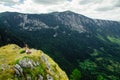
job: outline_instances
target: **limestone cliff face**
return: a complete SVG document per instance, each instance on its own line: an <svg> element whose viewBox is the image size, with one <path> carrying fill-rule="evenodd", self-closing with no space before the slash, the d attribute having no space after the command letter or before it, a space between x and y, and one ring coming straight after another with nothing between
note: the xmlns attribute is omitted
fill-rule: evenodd
<svg viewBox="0 0 120 80"><path fill-rule="evenodd" d="M12 45L7 45L0 48L0 80L68 80L68 78L65 72L61 70L61 69L51 58L41 51L40 50L30 49L31 53L30 54L26 54L25 52L25 48L21 48L18 46L14 44L10 44Z"/></svg>

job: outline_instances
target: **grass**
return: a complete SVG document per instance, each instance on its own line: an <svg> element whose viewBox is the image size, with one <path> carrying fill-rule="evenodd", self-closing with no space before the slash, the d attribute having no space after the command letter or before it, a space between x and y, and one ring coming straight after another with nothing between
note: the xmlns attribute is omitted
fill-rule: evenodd
<svg viewBox="0 0 120 80"><path fill-rule="evenodd" d="M102 37L104 36L102 36L98 34L97 33L97 38L98 38L103 41L107 41Z"/></svg>
<svg viewBox="0 0 120 80"><path fill-rule="evenodd" d="M20 51L20 55L21 54L25 53L25 49L21 49Z"/></svg>
<svg viewBox="0 0 120 80"><path fill-rule="evenodd" d="M120 38L118 38L107 36L107 39L112 42L120 45Z"/></svg>
<svg viewBox="0 0 120 80"><path fill-rule="evenodd" d="M91 54L90 55L95 57L96 56L100 56L98 55L103 54L101 52L96 49L93 50L95 51ZM101 49L102 49L102 48L101 47Z"/></svg>

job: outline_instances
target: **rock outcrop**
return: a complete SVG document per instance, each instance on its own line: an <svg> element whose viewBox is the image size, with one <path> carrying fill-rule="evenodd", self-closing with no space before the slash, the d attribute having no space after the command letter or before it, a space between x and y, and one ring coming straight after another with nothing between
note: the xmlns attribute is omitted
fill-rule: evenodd
<svg viewBox="0 0 120 80"><path fill-rule="evenodd" d="M23 75L23 70L20 65L16 64L14 67L14 69L16 73L16 75L21 76Z"/></svg>
<svg viewBox="0 0 120 80"><path fill-rule="evenodd" d="M12 44L13 45L8 45L0 48L0 75L1 73L0 78L0 80L68 80L68 78L65 72L61 70L59 66L48 56L46 54L39 50L31 49L31 54L27 54L23 51L26 49L22 48L21 48L16 45Z"/></svg>

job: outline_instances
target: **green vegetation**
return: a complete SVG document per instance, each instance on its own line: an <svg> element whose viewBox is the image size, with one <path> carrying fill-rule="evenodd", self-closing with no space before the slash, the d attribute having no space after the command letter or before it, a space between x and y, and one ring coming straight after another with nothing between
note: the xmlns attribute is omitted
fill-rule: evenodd
<svg viewBox="0 0 120 80"><path fill-rule="evenodd" d="M72 72L71 76L70 74L70 80L80 80L81 76L81 72L77 69L74 69Z"/></svg>
<svg viewBox="0 0 120 80"><path fill-rule="evenodd" d="M107 39L114 43L119 44L120 46L120 38L118 38L107 36Z"/></svg>
<svg viewBox="0 0 120 80"><path fill-rule="evenodd" d="M97 66L96 63L93 62L87 59L88 60L83 61L85 62L80 62L79 65L81 69L88 71L94 71L95 70Z"/></svg>
<svg viewBox="0 0 120 80"><path fill-rule="evenodd" d="M23 49L21 50L20 51L21 54L25 53L25 49Z"/></svg>
<svg viewBox="0 0 120 80"><path fill-rule="evenodd" d="M97 33L97 38L98 38L103 41L106 41L102 35L98 34Z"/></svg>
<svg viewBox="0 0 120 80"><path fill-rule="evenodd" d="M94 48L94 52L90 55L93 56L97 56L101 53L95 49Z"/></svg>
<svg viewBox="0 0 120 80"><path fill-rule="evenodd" d="M105 79L104 78L102 75L98 75L97 78L97 80L107 80Z"/></svg>
<svg viewBox="0 0 120 80"><path fill-rule="evenodd" d="M29 74L32 78L32 80L35 80L36 76L38 76L40 74L44 76L45 77L47 76L45 76L47 73L41 65L39 66L38 66L32 69L28 68L23 68L24 72L25 73Z"/></svg>

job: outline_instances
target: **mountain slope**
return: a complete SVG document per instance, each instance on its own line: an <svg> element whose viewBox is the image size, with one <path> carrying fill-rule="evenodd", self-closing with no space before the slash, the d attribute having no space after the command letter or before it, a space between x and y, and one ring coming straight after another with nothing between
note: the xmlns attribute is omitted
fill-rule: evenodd
<svg viewBox="0 0 120 80"><path fill-rule="evenodd" d="M80 71L82 75L81 79L86 80L91 80L96 79L102 76L104 78L109 80L118 79L120 75L120 58L119 60L120 54L120 31L120 22L115 21L103 20L92 19L76 13L70 11L66 11L64 12L57 12L46 14L23 14L14 12L14 13L7 12L3 13L0 14L0 28L1 36L0 40L2 41L0 45L2 45L9 43L15 43L21 46L23 46L25 42L26 43L30 45L32 47L43 50L46 53L50 56L59 64L61 68L65 70L69 76L73 73L75 69ZM9 35L10 37L8 42L6 43L6 41L8 37L5 37L5 35ZM4 35L4 30L8 30L6 31L9 32Z"/></svg>
<svg viewBox="0 0 120 80"><path fill-rule="evenodd" d="M27 54L23 51L26 49L22 48L21 48L14 44L9 44L11 45L7 45L0 48L0 80L17 80L15 79L22 80L59 80L57 79L62 80L68 80L67 76L64 71L62 71L56 63L48 56L41 51L40 50L30 49L31 50L31 54Z"/></svg>

